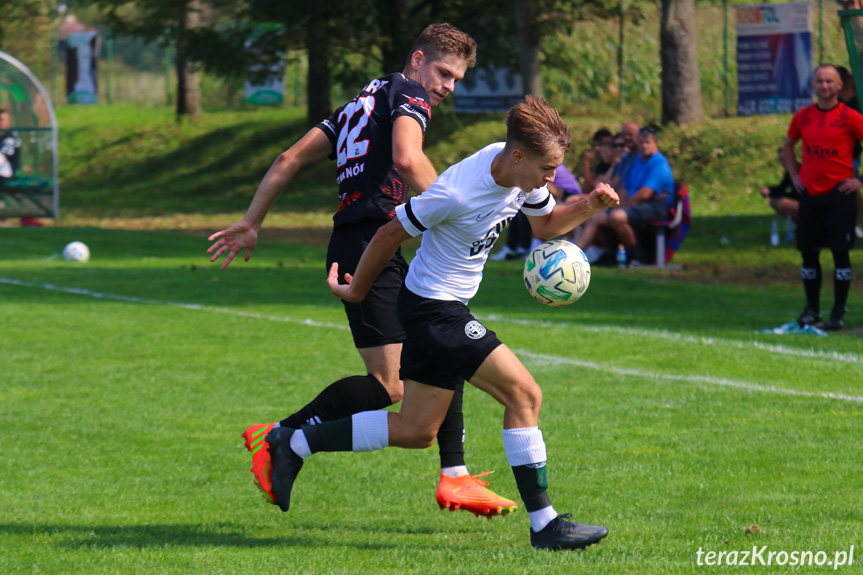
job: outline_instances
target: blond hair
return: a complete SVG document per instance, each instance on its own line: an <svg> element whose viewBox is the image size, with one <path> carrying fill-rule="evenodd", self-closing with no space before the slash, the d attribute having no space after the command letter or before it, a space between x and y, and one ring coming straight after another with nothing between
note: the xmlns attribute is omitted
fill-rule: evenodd
<svg viewBox="0 0 863 575"><path fill-rule="evenodd" d="M447 23L429 25L415 41L409 53L407 61L409 63L413 54L417 51L422 51L426 57L433 61L441 60L449 56L461 57L471 68L475 65L476 57L476 42L466 33Z"/></svg>
<svg viewBox="0 0 863 575"><path fill-rule="evenodd" d="M506 121L507 129L506 142L507 146L523 146L527 152L537 155L542 155L548 152L557 151L567 152L571 145L571 136L568 128L556 110L544 98L537 98L527 95L523 101L511 108L507 114Z"/></svg>

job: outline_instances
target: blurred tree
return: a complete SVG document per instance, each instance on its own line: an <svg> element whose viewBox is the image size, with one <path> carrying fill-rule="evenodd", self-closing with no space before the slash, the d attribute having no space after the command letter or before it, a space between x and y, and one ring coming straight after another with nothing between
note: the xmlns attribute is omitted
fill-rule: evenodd
<svg viewBox="0 0 863 575"><path fill-rule="evenodd" d="M662 8L660 32L661 71L662 85L662 122L683 124L701 121L703 117L700 82L697 55L697 33L695 19L695 0L662 0Z"/></svg>
<svg viewBox="0 0 863 575"><path fill-rule="evenodd" d="M177 83L176 111L178 119L185 116L194 117L200 113L200 101L198 65L191 54L202 12L205 8L211 10L237 5L237 0L211 0L205 4L200 0L95 0L95 4L103 10L106 24L114 33L134 35L168 46L174 46ZM94 4L83 0L72 0L69 7L74 8L76 4Z"/></svg>

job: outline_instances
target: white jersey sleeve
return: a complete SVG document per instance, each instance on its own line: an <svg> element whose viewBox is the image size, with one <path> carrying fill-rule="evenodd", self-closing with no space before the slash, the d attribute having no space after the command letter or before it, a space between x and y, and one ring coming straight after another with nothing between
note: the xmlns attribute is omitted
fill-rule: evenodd
<svg viewBox="0 0 863 575"><path fill-rule="evenodd" d="M460 196L451 189L447 188L436 181L421 195L412 197L409 201L396 207L396 216L402 224L405 229L412 237L416 237L428 229L447 219L451 214L456 213L460 210L461 200Z"/></svg>
<svg viewBox="0 0 863 575"><path fill-rule="evenodd" d="M554 198L545 186L540 188L537 188L526 194L524 203L521 210L525 215L532 216L541 216L549 214L553 209L556 203Z"/></svg>

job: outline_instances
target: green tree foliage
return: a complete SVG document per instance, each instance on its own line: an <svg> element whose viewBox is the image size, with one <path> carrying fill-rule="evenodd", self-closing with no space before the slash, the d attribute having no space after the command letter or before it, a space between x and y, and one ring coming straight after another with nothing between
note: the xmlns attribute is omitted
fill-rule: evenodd
<svg viewBox="0 0 863 575"><path fill-rule="evenodd" d="M60 19L54 3L50 0L0 0L0 50L8 53L25 64L38 76L42 78L47 77L50 64L50 32L52 24Z"/></svg>

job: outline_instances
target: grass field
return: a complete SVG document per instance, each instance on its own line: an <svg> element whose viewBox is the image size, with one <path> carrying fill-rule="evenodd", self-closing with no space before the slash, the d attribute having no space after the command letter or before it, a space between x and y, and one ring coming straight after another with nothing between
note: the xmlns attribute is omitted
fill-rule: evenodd
<svg viewBox="0 0 863 575"><path fill-rule="evenodd" d="M769 217L701 218L677 258L689 268L677 273L596 268L584 299L569 308L543 308L525 294L519 262L490 263L472 310L521 356L545 390L541 424L548 445L550 492L555 507L584 521L606 524L612 532L603 544L578 553L536 552L529 547L527 513L486 522L467 513L439 513L433 498L438 461L435 449L414 452L392 449L376 454L322 454L310 459L298 480L292 510L286 515L263 503L254 487L240 433L248 424L281 418L311 398L324 384L362 370L339 305L323 285L322 245L264 241L249 264L238 262L223 273L205 260L205 232L131 231L90 228L0 229L0 431L0 573L238 573L467 573L772 573L824 571L833 567L698 567L697 550L826 551L828 558L855 545L857 563L837 571L860 574L863 563L863 498L860 477L863 425L863 292L858 281L851 295L847 332L827 337L764 335L756 330L794 319L802 306L795 251L765 247ZM517 496L500 440L501 407L471 387L465 398L468 464L474 473L493 468L492 488L504 495ZM94 255L89 264L64 263L57 253L70 240L85 240ZM863 262L859 249L851 254L858 270Z"/></svg>

